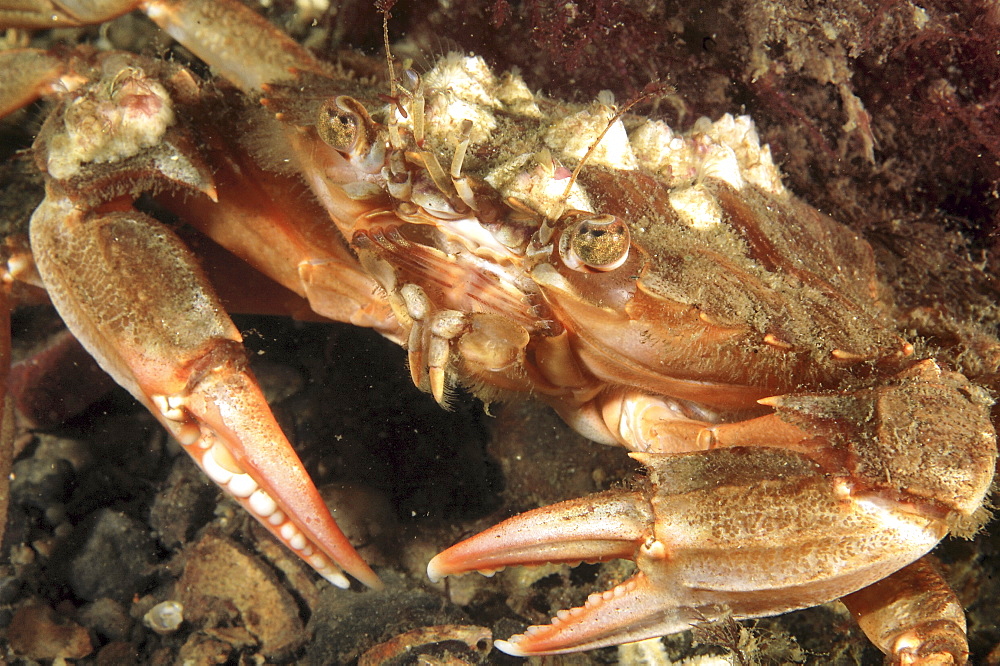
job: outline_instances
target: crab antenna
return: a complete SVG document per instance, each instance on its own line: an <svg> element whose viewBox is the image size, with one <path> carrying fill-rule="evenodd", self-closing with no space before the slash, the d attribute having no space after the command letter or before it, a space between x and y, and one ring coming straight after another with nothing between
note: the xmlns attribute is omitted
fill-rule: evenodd
<svg viewBox="0 0 1000 666"><path fill-rule="evenodd" d="M390 17L390 11L395 4L396 0L379 0L375 3L377 8L383 15L383 40L386 54L389 76L390 94L391 98L396 96L396 81L389 39L388 26L388 21Z"/></svg>
<svg viewBox="0 0 1000 666"><path fill-rule="evenodd" d="M641 102L661 94L664 90L663 84L649 84L640 95L627 102L608 122L605 128L588 149L573 171L562 196L563 202L556 219L560 218L565 209L571 189L585 164L593 154L600 143L614 124L624 116L632 107Z"/></svg>

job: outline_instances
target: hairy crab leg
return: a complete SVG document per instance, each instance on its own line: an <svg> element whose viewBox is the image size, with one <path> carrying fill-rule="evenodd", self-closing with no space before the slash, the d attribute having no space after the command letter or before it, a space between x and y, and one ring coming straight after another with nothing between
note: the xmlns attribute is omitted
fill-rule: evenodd
<svg viewBox="0 0 1000 666"><path fill-rule="evenodd" d="M966 618L961 602L933 563L933 556L926 556L886 578L841 599L855 617L867 636L884 652L894 658L893 663L966 663L969 653Z"/></svg>
<svg viewBox="0 0 1000 666"><path fill-rule="evenodd" d="M7 384L11 360L10 305L10 297L8 293L9 284L1 284L0 289L0 542L2 542L6 526L10 493L9 488L14 451L15 421L13 399Z"/></svg>
<svg viewBox="0 0 1000 666"><path fill-rule="evenodd" d="M379 587L380 581L340 531L273 416L248 366L240 335L184 245L170 230L155 220L134 211L87 214L51 192L31 219L31 239L37 264L54 303L69 328L110 375L137 398L165 425L212 479L236 498L253 516L331 582L344 588L349 584L338 566L369 586Z"/></svg>
<svg viewBox="0 0 1000 666"><path fill-rule="evenodd" d="M324 68L307 50L259 15L234 0L149 0L139 3L140 8L166 32L212 66L219 74L245 91L261 90L266 83L290 79L296 71L324 72Z"/></svg>
<svg viewBox="0 0 1000 666"><path fill-rule="evenodd" d="M0 52L0 69L9 79L0 89L0 117L5 116L13 111L23 107L39 98L56 90L56 83L66 70L65 59L38 49L14 49Z"/></svg>
<svg viewBox="0 0 1000 666"><path fill-rule="evenodd" d="M0 26L39 29L97 24L117 17L136 9L142 10L164 30L215 68L217 72L246 91L258 90L266 83L291 78L293 71L321 71L322 67L306 50L258 14L232 0L55 0L37 3L31 9L23 3L0 0Z"/></svg>
<svg viewBox="0 0 1000 666"><path fill-rule="evenodd" d="M106 21L131 11L138 4L139 0L36 0L32 2L8 1L0 3L0 19L5 24L30 29L41 29L65 27L74 27Z"/></svg>
<svg viewBox="0 0 1000 666"><path fill-rule="evenodd" d="M276 174L263 174L258 166L235 150L218 150L211 161L216 167L213 177L218 193L217 201L188 197L181 193L159 196L158 200L219 244L276 282L305 299L315 315L377 330L383 335L398 342L402 340L402 333L386 301L372 298L379 288L377 283L362 271L356 259L345 246L337 229L300 183Z"/></svg>

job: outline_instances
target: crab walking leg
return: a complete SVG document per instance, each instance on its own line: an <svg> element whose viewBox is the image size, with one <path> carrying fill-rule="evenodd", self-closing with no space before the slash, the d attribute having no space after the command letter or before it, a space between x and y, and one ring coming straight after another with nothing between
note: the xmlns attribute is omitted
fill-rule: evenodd
<svg viewBox="0 0 1000 666"><path fill-rule="evenodd" d="M0 52L0 69L7 80L0 88L0 117L4 117L13 111L29 104L40 97L55 91L59 85L66 85L60 78L66 70L66 64L63 59L38 49L14 49Z"/></svg>
<svg viewBox="0 0 1000 666"><path fill-rule="evenodd" d="M379 288L375 281L362 272L356 259L346 247L339 232L324 210L315 203L301 183L275 174L265 174L244 154L230 148L228 154L220 150L211 162L216 167L212 177L217 186L217 202L205 197L190 197L184 192L160 196L158 200L231 252L276 282L307 300L312 312L326 318L372 328L398 343L404 338L387 302L371 297Z"/></svg>
<svg viewBox="0 0 1000 666"><path fill-rule="evenodd" d="M842 599L870 640L891 658L892 663L918 663L963 664L967 662L969 652L966 619L960 600L931 561L932 555L920 559L892 575Z"/></svg>
<svg viewBox="0 0 1000 666"><path fill-rule="evenodd" d="M34 8L25 7L25 3L0 0L0 27L14 27L38 29L95 24L112 19L135 9L141 9L165 31L211 65L220 74L246 91L257 90L265 83L291 78L293 70L321 72L322 66L308 51L258 14L232 0L59 0L38 2Z"/></svg>
<svg viewBox="0 0 1000 666"><path fill-rule="evenodd" d="M234 0L149 0L141 3L141 9L166 32L210 65L222 76L246 91L260 90L264 84L289 79L295 70L322 72L324 67L304 48L262 17Z"/></svg>
<svg viewBox="0 0 1000 666"><path fill-rule="evenodd" d="M11 299L8 293L9 284L1 284L0 289L0 542L2 542L6 526L10 494L9 489L14 452L15 420L13 400L7 385L11 360L11 342L10 321ZM6 279L10 274L2 276Z"/></svg>
<svg viewBox="0 0 1000 666"><path fill-rule="evenodd" d="M109 374L146 406L168 428L212 479L232 495L279 539L298 553L331 582L342 587L349 585L338 566L367 585L377 587L382 584L337 527L295 453L277 425L249 369L238 332L181 241L162 224L135 211L87 214L50 192L31 220L31 241L37 265L53 302L68 327Z"/></svg>
<svg viewBox="0 0 1000 666"><path fill-rule="evenodd" d="M258 165L228 145L215 159L220 196L218 203L184 201L186 219L193 208L202 210L192 221L209 236L268 276L308 300L314 312L328 318L372 328L400 344L405 338L385 300L372 297L381 287L361 269L354 255L348 250L332 218L351 231L357 218L371 212L371 203L348 195L341 186L356 184L382 169L382 159L352 163L320 141L313 130L285 125L284 138L323 212L294 184L273 173L262 173ZM141 3L141 9L165 31L208 63L216 72L246 92L269 92L268 84L289 80L305 72L327 74L329 68L315 59L311 53L252 10L233 0L151 0ZM267 96L260 102L269 107Z"/></svg>
<svg viewBox="0 0 1000 666"><path fill-rule="evenodd" d="M18 27L32 29L42 29L81 26L109 20L131 11L139 4L140 0L37 0L26 2L22 0L4 0L0 5L0 24L6 27Z"/></svg>

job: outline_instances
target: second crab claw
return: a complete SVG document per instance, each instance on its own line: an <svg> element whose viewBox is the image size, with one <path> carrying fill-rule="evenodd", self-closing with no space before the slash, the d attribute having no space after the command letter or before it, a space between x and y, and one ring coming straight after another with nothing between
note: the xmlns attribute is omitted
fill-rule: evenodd
<svg viewBox="0 0 1000 666"><path fill-rule="evenodd" d="M524 656L578 651L671 634L729 615L737 619L766 616L824 603L877 583L925 555L952 529L968 520L990 487L995 459L987 395L960 377L941 372L932 361L918 363L887 386L845 394L808 394L766 400L777 412L769 418L772 441L740 442L744 430L760 438L762 429L741 429L727 444L715 439L716 449L685 454L631 453L649 469L649 479L637 490L615 490L534 510L510 519L437 555L427 566L431 580L476 570L490 574L507 566L631 559L638 565L635 575L608 591L591 595L584 606L559 612L549 625L536 626L495 646L511 655ZM937 426L936 414L961 427L961 440L930 449L926 443ZM924 457L953 458L944 471L928 463L926 472L912 466L913 449L922 448ZM931 418L914 422L912 415L922 411ZM914 631L912 623L898 631Z"/></svg>
<svg viewBox="0 0 1000 666"><path fill-rule="evenodd" d="M164 225L133 209L114 211L83 210L51 190L32 218L31 239L36 261L52 300L70 329L105 370L158 418L213 481L227 491L275 536L298 553L332 584L349 587L341 568L373 588L382 584L337 527L298 457L278 426L250 369L240 335L194 259L176 235Z"/></svg>

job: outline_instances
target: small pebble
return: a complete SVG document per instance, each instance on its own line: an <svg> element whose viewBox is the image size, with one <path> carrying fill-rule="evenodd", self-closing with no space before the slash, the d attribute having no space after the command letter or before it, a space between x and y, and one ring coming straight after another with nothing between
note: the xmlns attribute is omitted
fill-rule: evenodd
<svg viewBox="0 0 1000 666"><path fill-rule="evenodd" d="M75 472L70 462L60 458L52 459L29 458L15 463L12 468L10 490L12 500L20 505L46 511L54 504L62 504L74 484Z"/></svg>
<svg viewBox="0 0 1000 666"><path fill-rule="evenodd" d="M79 611L77 617L78 621L95 635L104 641L127 641L133 621L129 616L122 604L111 599L102 598L84 606Z"/></svg>
<svg viewBox="0 0 1000 666"><path fill-rule="evenodd" d="M145 587L151 574L156 552L155 542L149 536L147 527L125 514L108 509L102 509L94 514L90 521L78 527L79 536L75 537L80 545L68 567L68 583L79 598L91 601L106 597L125 603Z"/></svg>
<svg viewBox="0 0 1000 666"><path fill-rule="evenodd" d="M183 615L184 606L177 601L169 600L158 604L145 614L143 620L145 625L157 633L163 635L169 634L177 630L184 620Z"/></svg>

